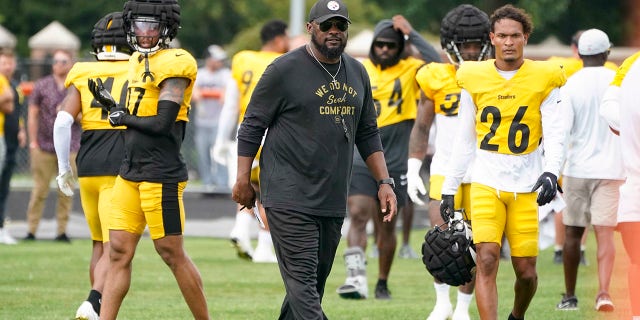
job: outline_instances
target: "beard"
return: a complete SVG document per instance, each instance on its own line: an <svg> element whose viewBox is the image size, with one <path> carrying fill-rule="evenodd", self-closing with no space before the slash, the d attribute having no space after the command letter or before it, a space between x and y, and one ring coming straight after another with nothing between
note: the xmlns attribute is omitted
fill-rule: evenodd
<svg viewBox="0 0 640 320"><path fill-rule="evenodd" d="M400 58L398 55L396 56L384 58L376 56L373 54L370 56L374 57L371 60L375 63L373 64L381 65L379 66L383 69L396 65L399 62Z"/></svg>
<svg viewBox="0 0 640 320"><path fill-rule="evenodd" d="M341 41L341 43L338 47L332 48L327 47L326 43L320 43L314 33L312 33L311 38L312 42L315 46L318 51L328 59L333 60L339 58L344 51L346 45L346 41Z"/></svg>

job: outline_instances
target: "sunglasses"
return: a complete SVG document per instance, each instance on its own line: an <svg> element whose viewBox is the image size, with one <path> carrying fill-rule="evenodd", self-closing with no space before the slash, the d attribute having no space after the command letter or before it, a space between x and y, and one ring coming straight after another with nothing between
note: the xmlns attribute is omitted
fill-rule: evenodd
<svg viewBox="0 0 640 320"><path fill-rule="evenodd" d="M374 46L381 49L386 46L389 50L396 49L398 46L399 45L395 42L376 41L372 44L374 44Z"/></svg>
<svg viewBox="0 0 640 320"><path fill-rule="evenodd" d="M325 32L329 31L331 28L335 26L336 28L342 32L346 31L348 28L348 22L344 20L328 20L321 23L319 23L319 27L320 31Z"/></svg>

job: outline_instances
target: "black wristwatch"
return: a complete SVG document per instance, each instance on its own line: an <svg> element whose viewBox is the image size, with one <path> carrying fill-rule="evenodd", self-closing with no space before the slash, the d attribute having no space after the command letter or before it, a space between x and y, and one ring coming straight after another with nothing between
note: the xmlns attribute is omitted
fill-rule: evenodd
<svg viewBox="0 0 640 320"><path fill-rule="evenodd" d="M392 189L395 189L395 183L393 178L386 178L378 181L378 185L380 188L380 185L385 184L386 184L390 185Z"/></svg>

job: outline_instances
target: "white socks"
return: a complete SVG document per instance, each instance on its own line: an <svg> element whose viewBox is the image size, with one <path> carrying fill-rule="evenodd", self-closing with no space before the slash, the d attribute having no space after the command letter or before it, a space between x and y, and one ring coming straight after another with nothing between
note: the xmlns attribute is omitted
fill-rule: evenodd
<svg viewBox="0 0 640 320"><path fill-rule="evenodd" d="M457 300L456 307L456 311L461 312L459 311L463 311L468 314L468 311L471 301L473 298L473 294L467 294L462 292L458 290Z"/></svg>
<svg viewBox="0 0 640 320"><path fill-rule="evenodd" d="M449 291L450 286L448 284L442 283L435 283L434 281L434 286L436 293L436 304L442 303L449 304L450 304Z"/></svg>

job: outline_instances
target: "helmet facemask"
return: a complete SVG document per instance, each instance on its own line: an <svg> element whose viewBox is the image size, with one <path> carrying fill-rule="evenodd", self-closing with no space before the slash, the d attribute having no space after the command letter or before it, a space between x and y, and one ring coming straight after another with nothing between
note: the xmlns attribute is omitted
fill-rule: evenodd
<svg viewBox="0 0 640 320"><path fill-rule="evenodd" d="M155 52L162 49L168 48L171 39L168 35L168 29L165 23L154 17L139 16L134 18L127 24L128 30L126 30L127 36L127 40L131 46L135 48L139 52L147 54Z"/></svg>
<svg viewBox="0 0 640 320"><path fill-rule="evenodd" d="M441 23L440 34L441 43L442 47L445 51L450 62L454 64L459 64L465 61L483 61L489 54L491 49L491 45L489 37L490 29L490 23L488 15L474 6L467 4L463 4L451 10L443 19ZM470 50L466 50L475 46L475 50Z"/></svg>

